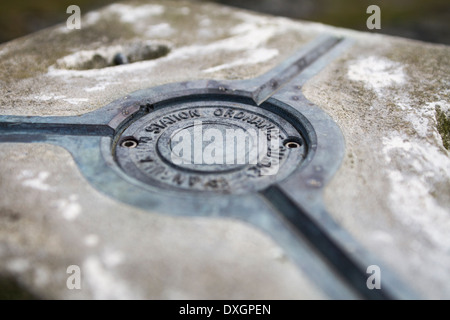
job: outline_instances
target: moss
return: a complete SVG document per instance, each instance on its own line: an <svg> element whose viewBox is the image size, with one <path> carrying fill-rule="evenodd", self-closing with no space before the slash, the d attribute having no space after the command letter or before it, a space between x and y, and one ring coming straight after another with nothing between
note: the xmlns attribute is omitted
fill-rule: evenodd
<svg viewBox="0 0 450 320"><path fill-rule="evenodd" d="M446 111L441 110L440 106L436 106L435 109L436 110L437 128L442 138L444 147L448 150L450 150L450 113L449 111L445 112Z"/></svg>
<svg viewBox="0 0 450 320"><path fill-rule="evenodd" d="M6 278L0 277L0 300L37 300L38 298L33 294L26 290L15 280L11 278Z"/></svg>
<svg viewBox="0 0 450 320"><path fill-rule="evenodd" d="M95 9L115 1L111 0L77 0L76 2L69 0L43 0L39 1L25 0L20 1L3 1L0 5L0 42L7 41L58 23L64 23L70 15L65 12L69 5L76 4L81 8L82 14L84 14L91 10Z"/></svg>

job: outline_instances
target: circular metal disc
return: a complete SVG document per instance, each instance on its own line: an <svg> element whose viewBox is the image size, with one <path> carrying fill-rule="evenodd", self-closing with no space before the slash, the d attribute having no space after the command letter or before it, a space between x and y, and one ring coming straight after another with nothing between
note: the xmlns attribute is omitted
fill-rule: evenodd
<svg viewBox="0 0 450 320"><path fill-rule="evenodd" d="M308 138L304 138L298 127L303 125L298 121L293 126L294 116L283 117L266 109L240 101L207 99L209 100L195 99L191 96L187 102L180 99L176 101L160 103L157 109L135 120L116 139L117 143L113 147L113 153L118 164L125 173L142 182L159 188L193 192L200 191L207 191L223 193L240 193L260 190L287 177L305 159L308 152Z"/></svg>

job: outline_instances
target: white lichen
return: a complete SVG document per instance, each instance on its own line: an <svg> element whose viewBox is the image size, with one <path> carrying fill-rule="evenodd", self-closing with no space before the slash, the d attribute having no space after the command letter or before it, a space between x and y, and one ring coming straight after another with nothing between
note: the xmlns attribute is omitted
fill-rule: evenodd
<svg viewBox="0 0 450 320"><path fill-rule="evenodd" d="M72 195L67 199L56 200L55 205L59 211L66 220L71 221L75 220L81 213L82 209L81 205L78 202L78 196L76 195Z"/></svg>
<svg viewBox="0 0 450 320"><path fill-rule="evenodd" d="M30 263L27 259L23 258L14 258L6 263L6 267L10 272L17 273L22 273L26 271L30 268Z"/></svg>
<svg viewBox="0 0 450 320"><path fill-rule="evenodd" d="M33 282L35 286L45 288L49 283L51 279L51 273L46 267L38 266L34 266L33 269Z"/></svg>
<svg viewBox="0 0 450 320"><path fill-rule="evenodd" d="M112 83L106 81L97 84L93 86L84 88L84 91L88 92L92 92L101 91L105 90L107 86L111 85Z"/></svg>
<svg viewBox="0 0 450 320"><path fill-rule="evenodd" d="M100 258L93 256L88 257L84 262L82 266L83 275L87 285L92 294L94 299L101 300L120 300L139 299L140 297L135 287L131 288L118 274L112 270L117 264L122 262L122 255L118 253L107 254L106 257Z"/></svg>
<svg viewBox="0 0 450 320"><path fill-rule="evenodd" d="M384 57L370 56L350 62L347 75L350 80L363 82L366 88L374 90L379 96L385 88L391 88L395 86L403 85L405 83L406 79L404 68L400 63L392 61Z"/></svg>
<svg viewBox="0 0 450 320"><path fill-rule="evenodd" d="M116 250L114 250L108 249L110 250L105 250L105 251L102 255L102 260L105 266L109 268L112 268L117 266L123 263L124 261L124 254Z"/></svg>
<svg viewBox="0 0 450 320"><path fill-rule="evenodd" d="M49 94L44 94L38 95L33 97L33 99L40 101L61 100L60 99L67 97L64 95L56 95L52 93L47 93Z"/></svg>
<svg viewBox="0 0 450 320"><path fill-rule="evenodd" d="M387 173L391 187L387 195L392 213L410 230L420 231L430 241L436 246L442 246L450 250L450 239L448 235L450 231L450 213L448 208L443 207L433 195L440 183L448 183L450 179L450 159L442 149L422 139L411 137L399 133L395 133L383 139L383 151L385 159L389 166Z"/></svg>
<svg viewBox="0 0 450 320"><path fill-rule="evenodd" d="M162 15L165 11L165 7L162 5L152 4L148 4L137 6L122 4L112 4L106 8L104 14L115 14L119 16L120 21L133 24L139 23L139 20L154 16Z"/></svg>
<svg viewBox="0 0 450 320"><path fill-rule="evenodd" d="M204 70L203 72L207 73L211 73L230 68L265 62L277 56L280 52L276 49L272 49L260 48L247 52L243 58L240 58L229 63L223 64Z"/></svg>
<svg viewBox="0 0 450 320"><path fill-rule="evenodd" d="M46 181L50 175L49 172L43 171L37 173L33 171L29 170L22 170L18 177L22 181L22 185L26 187L28 187L39 190L46 191L53 191L53 189L50 185L46 183Z"/></svg>
<svg viewBox="0 0 450 320"><path fill-rule="evenodd" d="M100 57L104 59L108 62L112 61L116 54L123 51L123 47L120 45L115 45L111 46L107 46L103 47L93 50L81 50L57 60L56 65L61 68L70 69L78 69L80 65L85 65L91 63L95 57Z"/></svg>
<svg viewBox="0 0 450 320"><path fill-rule="evenodd" d="M145 35L150 38L158 38L162 37L163 38L167 38L173 35L176 31L177 30L173 29L169 23L162 23L158 24L149 26L148 27L145 32Z"/></svg>
<svg viewBox="0 0 450 320"><path fill-rule="evenodd" d="M88 234L90 235L85 236L84 240L84 244L88 247L94 247L98 245L100 241L100 239L98 235L92 234Z"/></svg>
<svg viewBox="0 0 450 320"><path fill-rule="evenodd" d="M78 105L80 103L87 102L90 100L86 98L64 98L66 99L61 99L64 101L74 105Z"/></svg>

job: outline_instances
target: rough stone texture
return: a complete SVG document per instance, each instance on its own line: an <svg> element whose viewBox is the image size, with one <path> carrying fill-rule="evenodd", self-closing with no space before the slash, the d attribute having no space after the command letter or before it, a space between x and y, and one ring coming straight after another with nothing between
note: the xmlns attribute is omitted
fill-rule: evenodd
<svg viewBox="0 0 450 320"><path fill-rule="evenodd" d="M146 2L140 5L115 4L82 17L82 30L69 31L62 25L0 46L0 115L78 115L101 107L135 90L172 82L207 78L222 79L243 79L257 76L277 65L305 43L324 32L354 37L354 47L310 81L303 89L304 95L331 115L341 128L346 140L346 155L342 167L325 191L325 201L332 216L370 251L379 256L413 288L426 298L450 298L450 240L450 158L442 139L448 139L449 80L450 48L390 37L366 34L282 18L259 15L216 5L191 2ZM273 240L251 226L237 221L193 218L174 218L142 211L106 197L91 187L81 175L68 152L61 148L42 144L0 144L0 274L5 283L11 279L35 296L49 298L223 298L295 299L326 298L283 253ZM68 290L66 268L70 265L79 265L83 271L83 290ZM91 69L113 64L115 51L123 51L136 60L151 59L130 64ZM136 47L137 40L145 40L148 48ZM144 55L142 50L156 55Z"/></svg>
<svg viewBox="0 0 450 320"><path fill-rule="evenodd" d="M0 89L1 114L32 115L78 115L96 109L133 91L166 83L207 78L226 79L239 79L250 78L269 70L287 57L300 46L313 38L318 33L312 29L302 31L302 26L284 18L269 18L216 5L178 2L148 2L138 7L126 4L114 4L102 10L87 14L82 21L82 30L68 30L65 25L39 32L31 36L16 40L1 47L0 58L0 80L3 84ZM109 68L83 70L86 66L97 67L102 65L102 59L108 60L123 47L131 47L136 40L145 40L156 46L165 46L171 50L168 54L157 59Z"/></svg>
<svg viewBox="0 0 450 320"><path fill-rule="evenodd" d="M370 250L382 258L408 281L409 285L425 296L431 298L450 297L448 268L450 264L450 162L449 153L444 147L437 119L441 114L435 110L449 110L449 78L450 48L443 46L434 46L398 39L385 38L381 41L367 39L329 66L326 70L306 85L304 92L309 99L324 108L338 123L345 135L347 151L343 166L326 190L326 201L336 220ZM445 120L440 120L443 128Z"/></svg>
<svg viewBox="0 0 450 320"><path fill-rule="evenodd" d="M238 222L196 218L186 219L174 218L146 212L124 205L104 196L88 185L79 172L69 153L60 148L41 144L31 145L0 144L1 155L9 160L2 160L0 189L3 195L0 210L0 250L1 258L0 274L14 275L36 295L44 298L147 299L218 299L233 298L284 299L317 298L321 297L275 244L275 243L253 227ZM68 290L66 286L66 268L71 265L79 265L82 271L82 290Z"/></svg>

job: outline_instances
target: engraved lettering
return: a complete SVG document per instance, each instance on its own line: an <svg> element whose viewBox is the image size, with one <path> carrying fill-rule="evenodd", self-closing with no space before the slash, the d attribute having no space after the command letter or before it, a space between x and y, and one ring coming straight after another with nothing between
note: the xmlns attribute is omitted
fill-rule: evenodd
<svg viewBox="0 0 450 320"><path fill-rule="evenodd" d="M182 111L184 112L181 112L177 115L181 118L184 119L188 119L189 117L189 116L186 112Z"/></svg>
<svg viewBox="0 0 450 320"><path fill-rule="evenodd" d="M135 152L128 155L144 176L178 188L197 190L220 190L226 193L236 188L240 189L245 182L245 176L255 183L264 176L276 174L281 161L285 160L292 153L282 144L286 139L285 134L279 134L282 124L271 120L253 109L245 110L236 105L209 107L200 106L192 108L176 109L149 119L141 128L141 134L135 132L139 145ZM295 152L307 153L306 147ZM213 166L226 163L229 167ZM202 122L203 118L207 124L202 129ZM169 135L164 135L162 139L158 139L162 132ZM234 174L234 170L240 170L241 174ZM290 125L286 130L293 130ZM266 180L261 181L264 185ZM132 171L134 175L139 174Z"/></svg>
<svg viewBox="0 0 450 320"><path fill-rule="evenodd" d="M160 121L163 121L165 124L170 125L174 123L174 121L167 116L166 117L162 117L164 118Z"/></svg>
<svg viewBox="0 0 450 320"><path fill-rule="evenodd" d="M198 117L200 117L200 114L198 110L194 109L195 110L189 110L189 114L191 118Z"/></svg>
<svg viewBox="0 0 450 320"><path fill-rule="evenodd" d="M239 112L233 116L235 117L233 118L240 120L238 119L242 119L245 115L245 113L241 111Z"/></svg>
<svg viewBox="0 0 450 320"><path fill-rule="evenodd" d="M161 129L164 129L168 126L163 122L162 118L159 122L160 123L154 123L153 125Z"/></svg>
<svg viewBox="0 0 450 320"><path fill-rule="evenodd" d="M257 116L253 116L250 120L246 121L250 124L256 124L257 122L258 117Z"/></svg>
<svg viewBox="0 0 450 320"><path fill-rule="evenodd" d="M149 157L148 157L145 158L140 160L141 163L147 163L155 161L151 158Z"/></svg>
<svg viewBox="0 0 450 320"><path fill-rule="evenodd" d="M253 166L249 168L248 168L247 172L247 176L250 177L258 177L262 176L261 171L261 169L257 166Z"/></svg>
<svg viewBox="0 0 450 320"><path fill-rule="evenodd" d="M218 179L214 179L207 181L204 185L206 186L204 187L208 187L212 189L228 189L229 187L228 181L222 178Z"/></svg>
<svg viewBox="0 0 450 320"><path fill-rule="evenodd" d="M158 134L162 131L160 129L153 124L150 125L145 128L145 131L156 134Z"/></svg>
<svg viewBox="0 0 450 320"><path fill-rule="evenodd" d="M166 180L170 179L173 175L173 174L165 169L160 173L159 174L159 178L162 180Z"/></svg>
<svg viewBox="0 0 450 320"><path fill-rule="evenodd" d="M236 110L230 109L229 109L225 112L224 117L230 117L230 119L233 115L235 111Z"/></svg>
<svg viewBox="0 0 450 320"><path fill-rule="evenodd" d="M138 140L139 143L148 143L153 140L152 139L151 137L140 137Z"/></svg>
<svg viewBox="0 0 450 320"><path fill-rule="evenodd" d="M195 185L199 182L200 182L201 179L197 176L190 176L189 179L189 187L193 187Z"/></svg>
<svg viewBox="0 0 450 320"><path fill-rule="evenodd" d="M164 167L158 166L156 166L147 170L148 174L157 176L158 175L164 172L165 171Z"/></svg>
<svg viewBox="0 0 450 320"><path fill-rule="evenodd" d="M271 163L269 159L265 158L258 164L260 167L264 167L269 168L271 167Z"/></svg>
<svg viewBox="0 0 450 320"><path fill-rule="evenodd" d="M195 109L194 110L190 110L187 112L182 111L177 114L172 114L164 117L158 121L150 124L150 125L145 128L146 131L151 133L158 134L163 130L161 129L166 129L168 126L180 121L190 118L199 117L201 116L199 110Z"/></svg>
<svg viewBox="0 0 450 320"><path fill-rule="evenodd" d="M253 119L257 117L255 116L248 115L246 116L241 120L243 121L247 121L247 122L251 121L251 120L253 116Z"/></svg>
<svg viewBox="0 0 450 320"><path fill-rule="evenodd" d="M260 120L256 121L255 126L259 129L261 129L265 127L266 125L265 126L265 121L262 119L258 119Z"/></svg>
<svg viewBox="0 0 450 320"><path fill-rule="evenodd" d="M181 185L184 181L184 177L179 173L178 173L173 177L172 181L178 184L179 185Z"/></svg>

